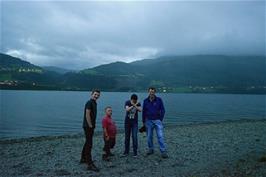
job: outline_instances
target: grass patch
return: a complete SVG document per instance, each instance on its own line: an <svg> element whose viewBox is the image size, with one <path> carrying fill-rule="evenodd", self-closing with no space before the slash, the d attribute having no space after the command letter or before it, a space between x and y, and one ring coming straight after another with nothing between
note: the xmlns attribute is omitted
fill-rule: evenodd
<svg viewBox="0 0 266 177"><path fill-rule="evenodd" d="M12 78L11 74L1 74L0 77L0 81L11 80L12 80Z"/></svg>

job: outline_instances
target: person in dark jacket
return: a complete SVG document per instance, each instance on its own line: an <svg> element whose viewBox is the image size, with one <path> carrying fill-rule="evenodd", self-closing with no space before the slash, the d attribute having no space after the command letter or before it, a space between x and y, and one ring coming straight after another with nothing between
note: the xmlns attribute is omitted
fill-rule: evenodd
<svg viewBox="0 0 266 177"><path fill-rule="evenodd" d="M96 123L97 109L97 105L96 101L100 96L100 91L98 90L93 90L91 94L91 98L90 99L85 105L84 111L83 126L84 131L86 139L85 143L82 150L80 163L87 163L88 165L88 170L90 170L98 172L99 170L94 164L92 160L91 152L93 143L93 139L94 131Z"/></svg>
<svg viewBox="0 0 266 177"><path fill-rule="evenodd" d="M129 154L130 140L130 136L132 133L133 149L133 153L134 153L133 157L137 157L138 141L137 135L138 133L138 112L141 112L142 108L141 109L141 105L138 101L138 97L136 94L132 94L130 100L129 100L125 102L125 107L126 113L124 125L125 127L125 148L123 156L127 156Z"/></svg>
<svg viewBox="0 0 266 177"><path fill-rule="evenodd" d="M150 87L148 91L149 91L149 97L144 100L143 105L142 120L146 127L147 135L148 150L147 155L150 155L154 153L153 138L153 130L155 129L156 132L162 158L168 158L168 157L164 140L163 130L163 126L162 122L165 114L165 110L163 102L161 98L156 96L155 94L156 90L154 87Z"/></svg>

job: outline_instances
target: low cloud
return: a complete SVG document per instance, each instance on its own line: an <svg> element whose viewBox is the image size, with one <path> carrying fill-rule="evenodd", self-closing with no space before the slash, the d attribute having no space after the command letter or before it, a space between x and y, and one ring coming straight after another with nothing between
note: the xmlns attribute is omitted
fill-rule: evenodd
<svg viewBox="0 0 266 177"><path fill-rule="evenodd" d="M2 43L1 52L19 57L37 65L53 65L70 69L82 69L116 61L129 62L145 58L153 58L163 55L223 54L228 55L265 55L265 1L218 1L214 2L208 1L192 1L186 2L182 1L170 2L91 2L81 1L77 2L65 1L58 2L46 1L35 2L31 1L12 2L2 1L2 15L1 27L2 37Z"/></svg>

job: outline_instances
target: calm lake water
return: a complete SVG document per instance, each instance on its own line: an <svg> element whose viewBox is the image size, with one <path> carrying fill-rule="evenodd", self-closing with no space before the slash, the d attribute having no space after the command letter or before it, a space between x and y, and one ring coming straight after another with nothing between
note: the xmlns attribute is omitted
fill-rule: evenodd
<svg viewBox="0 0 266 177"><path fill-rule="evenodd" d="M0 139L6 139L41 136L52 135L74 134L83 132L82 127L84 105L90 96L89 92L53 91L22 91L0 90L1 95L0 110ZM166 111L164 122L166 124L178 125L183 124L211 122L230 120L253 119L266 119L266 113L265 95L245 95L223 94L178 94L167 93L158 95L163 99L165 105ZM98 102L97 131L101 131L101 120L104 114L104 107L108 105L113 107L113 117L117 125L121 130L123 128L124 114L125 116L124 105L125 101L130 97L131 93L109 92L102 92ZM147 93L138 93L139 99L142 105L143 100L147 97ZM141 126L141 114L139 114L139 122Z"/></svg>

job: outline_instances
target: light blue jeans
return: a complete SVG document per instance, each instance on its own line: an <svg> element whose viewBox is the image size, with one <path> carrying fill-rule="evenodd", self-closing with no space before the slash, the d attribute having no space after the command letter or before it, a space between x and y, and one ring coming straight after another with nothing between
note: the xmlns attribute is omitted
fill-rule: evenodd
<svg viewBox="0 0 266 177"><path fill-rule="evenodd" d="M156 131L158 143L159 144L161 153L165 152L166 150L166 149L164 141L163 132L163 128L162 121L160 120L148 120L150 119L146 120L145 124L147 129L147 141L149 150L153 150L154 149L153 140L153 129L157 130Z"/></svg>

